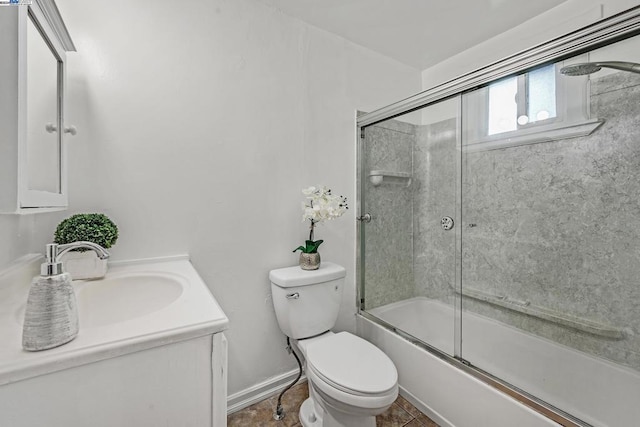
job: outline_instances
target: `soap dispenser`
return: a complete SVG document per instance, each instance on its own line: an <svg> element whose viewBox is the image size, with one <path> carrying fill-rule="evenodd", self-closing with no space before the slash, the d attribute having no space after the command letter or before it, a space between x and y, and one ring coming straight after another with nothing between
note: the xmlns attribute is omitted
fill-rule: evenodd
<svg viewBox="0 0 640 427"><path fill-rule="evenodd" d="M78 335L78 317L76 300L69 273L64 272L62 263L58 261L57 244L48 244L46 254L46 262L41 265L41 275L34 278L32 282L26 306L23 328L22 344L24 349L30 351L39 351L59 346L72 340Z"/></svg>
<svg viewBox="0 0 640 427"><path fill-rule="evenodd" d="M33 279L27 300L23 328L22 344L24 349L30 351L38 351L53 348L71 342L77 335L79 330L77 304L70 274L65 272L59 258L64 253L75 248L86 248L94 250L100 258L106 259L109 255L104 248L91 242L76 242L65 245L48 244L46 248L46 262L41 265L41 274Z"/></svg>

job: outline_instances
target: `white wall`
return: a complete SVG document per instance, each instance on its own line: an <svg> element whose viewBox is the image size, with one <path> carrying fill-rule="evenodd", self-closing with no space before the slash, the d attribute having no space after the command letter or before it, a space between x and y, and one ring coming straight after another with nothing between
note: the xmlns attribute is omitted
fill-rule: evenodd
<svg viewBox="0 0 640 427"><path fill-rule="evenodd" d="M638 0L569 0L552 9L527 21L520 25L454 56L422 72L422 89L426 90L514 54L593 23L601 19L606 18L638 5Z"/></svg>
<svg viewBox="0 0 640 427"><path fill-rule="evenodd" d="M230 319L229 342L229 394L296 367L294 359L284 351L284 339L274 319L267 274L269 269L296 264L298 255L291 252L307 235L307 225L301 222L302 187L323 183L349 198L352 208L347 216L319 227L315 236L326 240L321 249L322 257L347 266L348 284L339 329L354 329L355 300L355 136L354 124L355 110L373 110L419 91L420 72L291 18L254 0L198 0L187 2L160 0L89 2L82 0L57 0L79 53L68 55L68 123L78 126L78 136L70 138L69 184L71 209L67 212L42 215L34 219L0 218L0 232L10 234L9 249L3 246L0 261L12 259L49 241L57 221L75 212L103 211L120 227L120 239L111 252L114 260L188 253ZM21 233L29 235L29 244L18 250L12 244L22 242Z"/></svg>
<svg viewBox="0 0 640 427"><path fill-rule="evenodd" d="M25 215L21 216L0 214L0 270L14 260L25 254L33 252L44 252L45 246L33 244L33 234L37 227L36 226L38 218L32 215ZM43 214L43 217L49 216L51 214Z"/></svg>

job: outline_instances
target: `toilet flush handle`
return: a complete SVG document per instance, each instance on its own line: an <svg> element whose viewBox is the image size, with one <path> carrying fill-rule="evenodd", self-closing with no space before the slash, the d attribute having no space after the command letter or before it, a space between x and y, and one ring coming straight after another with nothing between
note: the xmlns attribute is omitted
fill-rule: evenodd
<svg viewBox="0 0 640 427"><path fill-rule="evenodd" d="M286 297L288 299L299 299L300 296L298 292L294 292L296 293L287 294Z"/></svg>

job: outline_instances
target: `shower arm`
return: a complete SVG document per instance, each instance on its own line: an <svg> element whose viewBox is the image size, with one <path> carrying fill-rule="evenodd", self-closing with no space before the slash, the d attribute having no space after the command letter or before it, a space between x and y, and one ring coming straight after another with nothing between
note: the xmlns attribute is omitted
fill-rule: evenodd
<svg viewBox="0 0 640 427"><path fill-rule="evenodd" d="M599 66L618 70L631 72L640 74L640 64L636 63L629 62L615 61L608 61L606 62L596 62L595 64Z"/></svg>

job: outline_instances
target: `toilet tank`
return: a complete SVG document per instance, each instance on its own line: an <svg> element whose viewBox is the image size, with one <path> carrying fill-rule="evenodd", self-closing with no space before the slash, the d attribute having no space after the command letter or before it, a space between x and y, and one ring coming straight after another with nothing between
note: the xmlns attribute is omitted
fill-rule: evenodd
<svg viewBox="0 0 640 427"><path fill-rule="evenodd" d="M328 262L322 262L319 269L310 271L303 270L298 266L273 270L268 274L271 282L272 297L276 315L280 328L287 337L297 339L303 339L323 333L331 329L335 324L339 311L346 272L345 268L336 264Z"/></svg>

